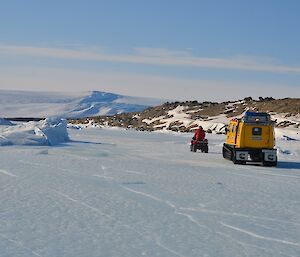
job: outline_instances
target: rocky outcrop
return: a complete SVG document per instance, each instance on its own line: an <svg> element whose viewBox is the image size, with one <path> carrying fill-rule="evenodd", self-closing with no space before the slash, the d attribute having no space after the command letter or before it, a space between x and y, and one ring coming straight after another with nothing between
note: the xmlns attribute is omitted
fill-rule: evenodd
<svg viewBox="0 0 300 257"><path fill-rule="evenodd" d="M117 115L92 117L81 120L70 120L71 123L80 123L84 124L91 123L101 126L113 126L136 129L145 131L166 130L184 132L191 132L201 124L208 132L224 133L226 125L232 117L238 117L248 110L252 111L269 112L279 128L291 126L295 128L300 128L300 99L287 98L283 99L275 99L271 97L260 97L259 100L255 100L251 97L247 97L237 101L230 101L219 103L206 101L201 103L196 101L174 102L168 102L158 106L148 108L141 112L122 113Z"/></svg>

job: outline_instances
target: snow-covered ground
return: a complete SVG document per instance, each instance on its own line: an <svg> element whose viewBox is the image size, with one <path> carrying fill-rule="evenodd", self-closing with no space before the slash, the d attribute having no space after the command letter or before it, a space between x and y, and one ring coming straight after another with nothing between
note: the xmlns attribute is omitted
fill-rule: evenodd
<svg viewBox="0 0 300 257"><path fill-rule="evenodd" d="M15 145L0 147L0 257L27 257L32 256L55 257L138 256L187 256L244 257L273 256L300 256L300 141L289 140L285 137L297 139L299 130L279 130L277 141L279 160L278 167L269 168L253 165L238 166L222 158L221 151L225 136L219 135L207 134L210 150L208 154L189 152L189 143L192 134L152 133L113 129L88 128L80 130L68 129L70 141L56 146L19 146Z"/></svg>

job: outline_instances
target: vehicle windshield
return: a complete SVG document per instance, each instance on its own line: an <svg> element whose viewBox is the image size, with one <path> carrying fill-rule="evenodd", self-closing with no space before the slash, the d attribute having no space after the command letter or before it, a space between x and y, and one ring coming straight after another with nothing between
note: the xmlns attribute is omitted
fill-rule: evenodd
<svg viewBox="0 0 300 257"><path fill-rule="evenodd" d="M269 124L271 122L270 115L266 113L248 113L250 112L244 114L246 115L243 117L243 121L246 123L264 124Z"/></svg>

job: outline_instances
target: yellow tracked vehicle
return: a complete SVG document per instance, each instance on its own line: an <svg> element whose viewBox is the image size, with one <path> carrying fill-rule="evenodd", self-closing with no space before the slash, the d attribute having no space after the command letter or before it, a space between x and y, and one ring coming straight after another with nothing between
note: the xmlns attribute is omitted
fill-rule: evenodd
<svg viewBox="0 0 300 257"><path fill-rule="evenodd" d="M226 142L223 146L223 157L232 161L236 164L246 164L246 162L261 162L265 166L277 166L277 149L275 149L275 142L274 123L272 122L269 114L260 112L246 112L243 118L239 119L232 119L227 127Z"/></svg>

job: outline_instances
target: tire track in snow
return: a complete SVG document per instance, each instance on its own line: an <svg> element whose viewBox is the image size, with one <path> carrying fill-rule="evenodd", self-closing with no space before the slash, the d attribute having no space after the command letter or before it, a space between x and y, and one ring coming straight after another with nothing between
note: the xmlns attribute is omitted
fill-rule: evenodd
<svg viewBox="0 0 300 257"><path fill-rule="evenodd" d="M170 207L174 209L174 213L185 217L191 221L193 223L202 228L206 228L209 232L217 234L225 237L225 235L219 232L214 231L207 226L203 225L198 222L190 215L186 213L179 211L181 210L188 209L186 208L177 208L175 205L170 202L149 194L135 190L132 189L124 186L121 186L125 189L136 194L138 194L147 197L151 199L165 204ZM234 230L247 234L250 236L264 240L277 242L290 245L296 246L300 246L300 244L298 243L272 238L261 236L252 232L245 230L232 226L229 225L222 222L219 222L222 226L227 227ZM254 216L241 215L237 214L236 216L248 217L249 218L254 218ZM213 212L219 214L221 214L218 212ZM266 218L268 220L275 220Z"/></svg>
<svg viewBox="0 0 300 257"><path fill-rule="evenodd" d="M155 239L155 243L162 248L168 251L169 252L170 252L176 255L176 256L183 257L187 257L185 255L181 255L175 251L167 247L160 242L156 240Z"/></svg>
<svg viewBox="0 0 300 257"><path fill-rule="evenodd" d="M6 236L2 234L0 234L0 238L1 237L10 242L13 243L19 247L25 250L30 252L34 255L39 257L43 257L43 256L32 250L31 249L24 246L23 246L22 242L11 239Z"/></svg>
<svg viewBox="0 0 300 257"><path fill-rule="evenodd" d="M262 170L252 170L254 169L252 168L256 166L248 165L242 166L241 170L241 166L237 167L233 166L232 165L231 170L223 169L226 163L226 167L230 167L231 163L227 162L227 160L223 160L216 162L216 160L212 160L204 161L206 160L201 160L201 165L200 165L198 160L182 160L174 159L166 161L166 160L161 157L153 157L147 156L148 159L158 160L164 162L170 162L182 164L186 164L195 167L200 167L198 166L211 168L211 164L214 164L215 167L219 167L222 168L222 173L226 172L233 175L240 176L248 177L257 179L256 173L258 175L263 175L259 177L265 179L271 179L267 177L270 176L289 179L300 179L300 176L294 175L276 174L260 171ZM251 172L249 175L240 172L244 169ZM261 169L266 168L264 167L260 167ZM289 180L284 181L289 183ZM280 170L280 166L279 168L275 168L277 169ZM213 170L209 170L210 173ZM216 172L220 172L219 170Z"/></svg>
<svg viewBox="0 0 300 257"><path fill-rule="evenodd" d="M154 196L140 191L135 190L125 186L120 186L123 188L128 191L132 192L136 194L141 195L156 201L164 203L170 207L176 209L176 206L170 202Z"/></svg>
<svg viewBox="0 0 300 257"><path fill-rule="evenodd" d="M107 172L105 171L109 168L105 167L107 166L101 165L101 168L103 172L103 175L99 174L95 174L91 176L102 178L105 180L110 181L108 180L112 181L110 180L115 180L115 178L110 176L107 176L106 174Z"/></svg>
<svg viewBox="0 0 300 257"><path fill-rule="evenodd" d="M101 215L106 217L124 227L132 231L143 238L147 240L149 240L149 239L142 234L135 230L129 225L121 223L116 219L111 216L104 213L97 208L94 207L79 200L73 198L68 195L56 190L50 190L53 192L69 200L85 207ZM154 242L157 245L167 251L180 257L186 257L167 247L157 240L154 240L150 239L150 241Z"/></svg>
<svg viewBox="0 0 300 257"><path fill-rule="evenodd" d="M138 174L139 175L144 173L136 171L130 170L123 170L123 172L131 174Z"/></svg>
<svg viewBox="0 0 300 257"><path fill-rule="evenodd" d="M85 202L80 201L71 197L70 196L58 191L54 190L52 190L52 191L61 196L69 200L70 201L77 203L80 205L81 205L98 213L99 214L108 218L111 220L116 220L110 216L102 212L98 209L90 205L85 203Z"/></svg>
<svg viewBox="0 0 300 257"><path fill-rule="evenodd" d="M177 208L174 204L169 201L164 200L155 196L140 191L134 190L125 186L120 186L126 190L136 194L141 195L145 197L149 198L155 201L160 202L165 204L174 210L174 213L178 215L183 216L189 220L193 223L202 228L206 229L211 232L213 231L208 227L199 223L190 215L186 213L181 212L180 209L182 208Z"/></svg>
<svg viewBox="0 0 300 257"><path fill-rule="evenodd" d="M92 176L101 178L107 180L116 180L112 177L111 177L103 175L94 174L93 176L92 174Z"/></svg>
<svg viewBox="0 0 300 257"><path fill-rule="evenodd" d="M257 179L259 175L260 180L261 179L272 179L269 177L276 177L290 179L300 179L300 176L292 175L276 174L272 173L264 172L260 170L254 170L253 167L256 167L250 164L248 165L242 166L243 169L250 172L248 173L250 174L241 173L242 169L234 167L232 167L232 170L222 170L222 172L225 172L233 175L247 177ZM290 180L289 180L282 181L283 182L290 182ZM262 168L264 167L259 167Z"/></svg>
<svg viewBox="0 0 300 257"><path fill-rule="evenodd" d="M1 169L0 168L0 173L13 177L17 177L17 176L5 170Z"/></svg>
<svg viewBox="0 0 300 257"><path fill-rule="evenodd" d="M281 177L288 178L292 178L295 179L293 178L300 179L300 176L286 175L277 174L265 173L262 172L261 174L269 176Z"/></svg>
<svg viewBox="0 0 300 257"><path fill-rule="evenodd" d="M247 230L242 229L238 227L232 226L222 222L218 222L223 226L239 232L249 235L249 236L263 240L271 241L280 243L290 245L296 246L300 246L300 244L298 243L288 241L274 238L262 236Z"/></svg>
<svg viewBox="0 0 300 257"><path fill-rule="evenodd" d="M294 222L276 219L273 218L263 217L252 215L248 215L240 213L220 211L213 210L202 208L198 209L200 208L194 209L196 208L180 208L181 210L185 210L194 212L205 213L209 213L219 215L233 216L238 217L252 219L256 220L257 219L269 221L276 222L284 223L293 225L300 226L300 224Z"/></svg>
<svg viewBox="0 0 300 257"><path fill-rule="evenodd" d="M259 170L254 170L253 167L257 167L256 166L250 164L242 166L245 170L249 171L249 175L239 173L226 170L226 172L229 172L236 175L241 175L250 176L256 178L258 177L254 176L251 176L255 174L260 175L266 175L264 176L260 176L260 178L268 178L265 176L269 176L276 177L285 178L290 179L288 178L296 179L300 179L300 176L295 175L283 174L274 173L275 169L270 172L265 172L267 171L269 167L258 166ZM275 168L278 173L281 168L279 167L277 167ZM234 170L240 171L238 167L237 169Z"/></svg>
<svg viewBox="0 0 300 257"><path fill-rule="evenodd" d="M275 253L280 253L282 257L284 256L291 257L298 257L294 255L290 255L282 252L277 249L269 248L267 248L255 245L248 243L243 242L235 238L234 238L227 234L220 232L216 232L216 234L218 234L226 238L228 238L234 242L235 242L239 244L244 248L247 246L250 247L266 251L267 252L268 252L272 254L267 256L273 256L275 251ZM245 253L246 255L247 257L247 253Z"/></svg>
<svg viewBox="0 0 300 257"><path fill-rule="evenodd" d="M37 167L39 167L53 169L53 166L48 165L39 163L33 163L23 160L19 160L19 162L25 164L33 166L31 165L33 165ZM55 167L55 170L58 170L74 174L75 175L81 174L81 172L79 171L74 170L76 171L73 170L75 169L68 169L59 167Z"/></svg>

